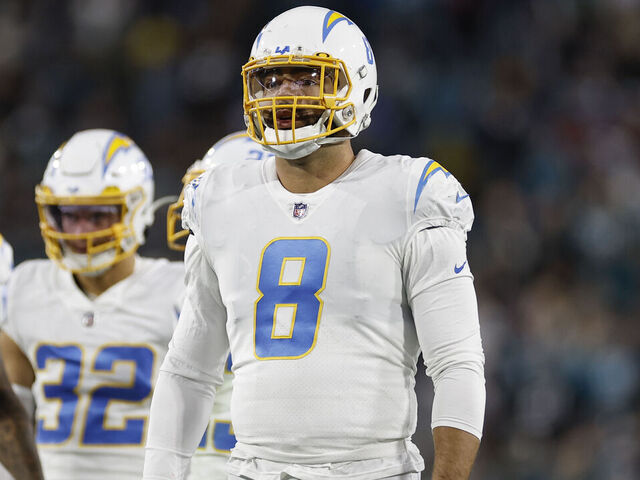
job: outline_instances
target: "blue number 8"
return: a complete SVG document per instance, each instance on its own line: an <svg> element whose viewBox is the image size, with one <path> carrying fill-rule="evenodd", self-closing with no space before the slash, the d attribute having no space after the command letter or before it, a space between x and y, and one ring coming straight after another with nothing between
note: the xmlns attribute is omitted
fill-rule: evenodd
<svg viewBox="0 0 640 480"><path fill-rule="evenodd" d="M255 354L258 359L296 359L306 355L314 348L323 304L319 294L324 290L330 255L330 249L326 240L318 237L308 238L282 238L271 241L263 250L258 274L258 291L260 295L255 305L255 325L254 332ZM290 326L283 331L277 329L278 309L288 308L291 315ZM287 262L295 262L291 270L287 268ZM296 274L295 266L299 267Z"/></svg>

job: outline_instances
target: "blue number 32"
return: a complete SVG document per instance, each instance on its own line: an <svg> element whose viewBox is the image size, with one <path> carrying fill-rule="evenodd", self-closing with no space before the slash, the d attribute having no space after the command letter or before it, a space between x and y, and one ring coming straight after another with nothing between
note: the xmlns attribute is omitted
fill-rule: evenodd
<svg viewBox="0 0 640 480"><path fill-rule="evenodd" d="M150 395L155 353L148 346L109 345L99 349L91 366L91 374L112 373L117 363L129 363L131 367L131 380L126 384L114 382L98 386L90 392L90 400L85 412L80 439L83 445L141 445L144 436L145 418L127 418L119 428L106 427L106 413L110 402L141 402ZM43 394L49 400L60 402L60 407L55 428L47 428L43 419L38 419L36 440L40 444L57 444L67 441L73 432L75 420L78 415L78 399L77 388L80 382L83 361L81 348L76 345L58 345L42 344L36 351L36 359L38 370L46 369L48 361L63 362L62 376L58 383L43 383Z"/></svg>
<svg viewBox="0 0 640 480"><path fill-rule="evenodd" d="M301 238L281 238L273 240L266 245L262 253L259 269L257 289L260 295L255 304L255 317L254 340L256 357L261 360L278 359L294 359L303 357L311 352L315 345L322 311L323 304L320 294L325 287L330 255L329 245L324 239L317 237L305 237Z"/></svg>

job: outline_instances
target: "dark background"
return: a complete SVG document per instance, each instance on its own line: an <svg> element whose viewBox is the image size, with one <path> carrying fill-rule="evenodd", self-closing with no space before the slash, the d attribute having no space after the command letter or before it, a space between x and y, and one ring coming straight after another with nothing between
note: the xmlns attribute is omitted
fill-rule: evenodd
<svg viewBox="0 0 640 480"><path fill-rule="evenodd" d="M356 139L353 145L384 153L434 157L459 179L473 199L477 219L469 238L469 260L476 279L484 341L488 398L484 439L472 479L575 480L630 480L640 478L639 346L640 342L640 8L639 0L370 0L315 3L338 10L353 19L366 34L377 58L380 92L371 127ZM0 4L0 230L14 246L17 261L44 255L32 192L54 150L77 130L100 127L116 129L130 135L146 153L155 169L157 196L177 194L184 170L222 135L243 128L240 69L260 28L273 16L298 3L289 1L119 0L36 1L2 0ZM431 386L421 371L418 386L421 404L416 440L429 466L433 456L429 428ZM141 253L153 256L166 256L163 210Z"/></svg>

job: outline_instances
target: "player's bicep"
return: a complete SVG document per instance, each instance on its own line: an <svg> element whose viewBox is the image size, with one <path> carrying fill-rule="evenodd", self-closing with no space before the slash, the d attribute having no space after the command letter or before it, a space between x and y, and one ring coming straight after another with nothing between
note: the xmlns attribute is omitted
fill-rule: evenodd
<svg viewBox="0 0 640 480"><path fill-rule="evenodd" d="M407 294L413 315L419 340L429 375L436 376L450 365L470 361L481 365L483 360L476 298L473 280L466 257L466 243L462 233L454 229L442 227L417 232L409 245L405 265L405 278Z"/></svg>
<svg viewBox="0 0 640 480"><path fill-rule="evenodd" d="M484 358L481 341L476 297L471 279L462 277L458 279L451 279L436 285L416 295L411 306L417 333L427 370L427 374L433 378L435 382L450 369L461 367L481 373L483 369Z"/></svg>
<svg viewBox="0 0 640 480"><path fill-rule="evenodd" d="M425 227L413 234L407 245L403 262L403 275L409 301L422 292L439 283L448 280L466 277L472 280L473 278L467 258L466 247L466 236L464 232L454 228L444 227Z"/></svg>

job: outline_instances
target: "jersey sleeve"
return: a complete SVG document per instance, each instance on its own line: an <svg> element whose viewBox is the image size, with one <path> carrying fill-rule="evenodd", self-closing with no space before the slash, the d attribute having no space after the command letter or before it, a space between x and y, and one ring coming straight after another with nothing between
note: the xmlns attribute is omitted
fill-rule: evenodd
<svg viewBox="0 0 640 480"><path fill-rule="evenodd" d="M460 231L466 234L471 228L474 218L473 208L469 196L455 177L436 161L429 159L417 159L412 168L408 188L409 196L410 224L419 227L437 227L446 226Z"/></svg>
<svg viewBox="0 0 640 480"><path fill-rule="evenodd" d="M176 279L175 284L173 301L173 305L172 305L175 315L173 316L174 322L172 326L173 330L175 330L186 296L184 281L185 282L184 262L171 262L171 276Z"/></svg>
<svg viewBox="0 0 640 480"><path fill-rule="evenodd" d="M190 236L185 253L186 276L186 297L177 326L160 370L151 405L149 428L145 456L144 479L185 479L191 458L206 428L215 397L216 388L222 383L224 368L229 348L226 332L226 312L219 293L218 280L194 236Z"/></svg>
<svg viewBox="0 0 640 480"><path fill-rule="evenodd" d="M413 234L407 245L404 258L404 282L427 372L433 381L435 394L432 412L432 428L443 426L453 427L469 432L480 439L482 431L485 403L484 360L473 280L466 257L465 232L458 225L442 226L425 226Z"/></svg>
<svg viewBox="0 0 640 480"><path fill-rule="evenodd" d="M170 358L178 359L181 366L174 371L169 362L165 362L163 369L170 369L174 373L191 377L197 380L214 384L220 384L229 349L226 331L226 311L219 292L217 275L210 265L202 249L194 237L189 237L185 254L185 280L186 286L185 299L177 326L169 345Z"/></svg>

